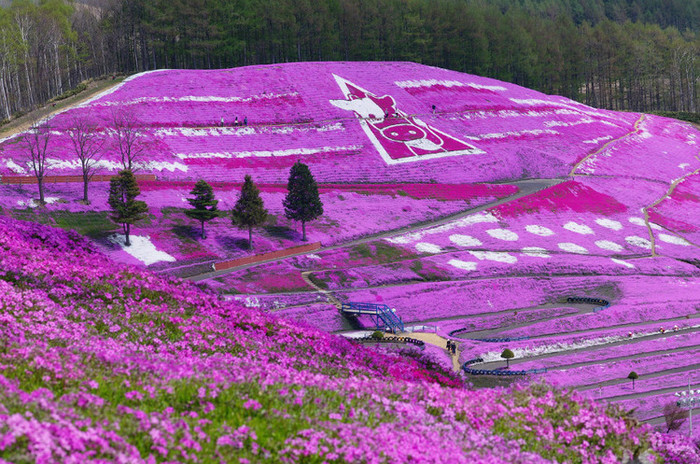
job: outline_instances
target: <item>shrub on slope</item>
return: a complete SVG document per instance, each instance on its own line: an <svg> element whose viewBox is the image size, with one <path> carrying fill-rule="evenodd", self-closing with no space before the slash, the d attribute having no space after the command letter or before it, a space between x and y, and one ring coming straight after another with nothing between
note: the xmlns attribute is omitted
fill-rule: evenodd
<svg viewBox="0 0 700 464"><path fill-rule="evenodd" d="M6 461L67 462L376 462L611 462L647 451L651 442L671 460L694 451L686 446L652 434L621 415L611 415L571 394L554 393L547 388L469 391L453 378L425 370L419 363L392 355L381 355L333 336L225 302L187 282L169 280L136 269L114 265L77 235L0 217L0 438L0 457Z"/></svg>

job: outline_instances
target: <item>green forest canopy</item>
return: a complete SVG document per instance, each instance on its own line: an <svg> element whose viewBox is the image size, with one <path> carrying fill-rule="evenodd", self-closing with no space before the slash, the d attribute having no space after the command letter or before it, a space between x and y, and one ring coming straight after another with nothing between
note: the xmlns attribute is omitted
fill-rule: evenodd
<svg viewBox="0 0 700 464"><path fill-rule="evenodd" d="M697 112L700 38L700 0L276 0L83 0L10 0L0 10L0 119L31 108L90 78L118 72L129 73L158 68L222 68L256 64L297 61L367 60L412 61L500 79L549 93L573 98L594 106L624 110Z"/></svg>

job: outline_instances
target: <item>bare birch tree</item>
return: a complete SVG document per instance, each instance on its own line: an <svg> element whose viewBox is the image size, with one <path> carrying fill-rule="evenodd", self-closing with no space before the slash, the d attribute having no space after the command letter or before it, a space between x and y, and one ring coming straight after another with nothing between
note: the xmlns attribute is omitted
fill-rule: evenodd
<svg viewBox="0 0 700 464"><path fill-rule="evenodd" d="M124 170L135 171L137 168L137 163L144 153L146 146L141 123L132 110L127 109L113 110L111 121L111 132L120 155L120 161Z"/></svg>
<svg viewBox="0 0 700 464"><path fill-rule="evenodd" d="M17 142L25 154L26 163L29 167L37 180L39 192L39 201L41 205L45 205L44 182L47 170L50 168L48 161L49 153L49 145L52 135L51 126L45 121L35 121L29 130L20 136Z"/></svg>
<svg viewBox="0 0 700 464"><path fill-rule="evenodd" d="M71 140L74 152L80 163L83 181L83 202L89 205L88 189L88 185L96 170L103 153L104 137L98 130L97 125L88 113L73 118L71 126L67 132Z"/></svg>

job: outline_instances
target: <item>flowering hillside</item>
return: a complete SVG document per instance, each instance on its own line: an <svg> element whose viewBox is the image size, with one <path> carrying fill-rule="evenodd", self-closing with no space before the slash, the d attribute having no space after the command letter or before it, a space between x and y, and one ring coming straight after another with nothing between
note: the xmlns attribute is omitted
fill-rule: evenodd
<svg viewBox="0 0 700 464"><path fill-rule="evenodd" d="M154 172L160 179L181 179L236 180L253 170L258 181L274 183L286 181L288 169L297 159L307 163L320 182L419 182L458 183L516 179L523 177L548 178L566 176L574 165L596 151L600 153L580 167L584 172L605 171L606 143L636 131L627 143L639 147L651 134L661 147L672 137L681 146L690 135L684 125L661 132L653 121L640 121L640 115L599 110L559 97L554 97L491 79L409 63L299 63L282 65L256 66L227 70L177 70L155 71L134 76L115 90L53 118L49 123L55 132L50 159L54 174L75 174L79 165L72 153L68 132L76 117L87 115L107 132L115 112L129 112L144 133L143 171ZM0 161L0 175L29 173L18 147L5 140ZM118 150L110 150L101 163L106 173L118 169ZM638 172L652 166L629 165Z"/></svg>
<svg viewBox="0 0 700 464"><path fill-rule="evenodd" d="M0 281L3 349L1 371L0 454L5 462L332 462L463 462L476 463L613 462L636 455L692 459L697 455L680 440L670 441L612 410L606 412L574 394L555 393L544 387L472 391L463 388L458 379L426 369L421 361L363 348L348 341L226 302L190 284L161 278L135 268L114 265L78 235L8 219L0 219Z"/></svg>
<svg viewBox="0 0 700 464"><path fill-rule="evenodd" d="M27 445L32 453L77 451L95 458L213 461L398 462L618 462L653 448L673 462L700 462L696 452L681 439L691 428L681 420L674 435L657 435L625 418L603 416L592 399L665 431L665 411L680 389L700 389L697 358L700 327L700 131L689 124L657 116L601 110L490 79L409 63L296 63L221 70L161 70L132 76L112 90L51 118L47 203L40 208L21 136L0 141L0 207L4 215L77 230L113 260L140 267L118 268L76 236L2 219L4 301L7 323L4 371L8 430L42 430L42 435L12 435L0 444L19 461ZM90 204L82 202L82 185L66 178L81 174L69 137L79 118L88 118L104 143L97 174L111 175L121 168L114 122L120 118L134 122L141 197L150 206L148 218L134 225L133 246L127 248L109 218L105 180L90 184ZM224 212L234 207L245 174L252 174L269 214L267 223L254 231L254 251L247 247L247 235L224 216L207 224L207 239L184 213L195 181L209 180ZM379 303L392 307L415 336L427 339L426 357L412 351L407 361L388 349L365 349L326 333L357 336L377 328L368 316L350 316L339 311L343 302ZM301 160L317 179L325 214L306 225L311 243L300 250L300 225L285 218L283 203L290 166ZM209 290L147 274L142 267L200 280ZM476 386L509 385L509 390L470 391L460 383ZM550 393L544 382L576 393ZM500 355L506 348L515 355L506 365ZM453 355L444 350L447 340L459 346Z"/></svg>
<svg viewBox="0 0 700 464"><path fill-rule="evenodd" d="M218 70L161 70L134 75L116 87L47 121L51 129L47 175L80 175L80 167L70 136L81 117L90 121L103 144L97 174L114 174L120 167L120 150L115 137L115 120L130 120L136 135L134 148L139 174L154 174L157 180L143 189L152 214L149 222L136 225L137 242L147 251L137 254L124 253L106 223L106 183L96 181L91 187L92 204L79 204L83 192L79 183L48 185L49 217L33 218L69 228L86 211L99 212L92 231L116 260L168 267L225 260L246 254L242 239L230 231L230 221L214 221L218 240L197 241L195 229L182 221L187 193L199 178L218 183L222 209L232 208L243 176L250 173L261 184L275 224L261 235L259 253L293 246L298 239L297 225L283 218L281 200L289 169L297 160L306 163L323 189L326 215L311 225L311 237L326 246L455 214L513 193L515 187L484 182L514 182L529 178L561 179L574 174L584 190L589 178L609 178L651 195L642 208L658 201L647 213L661 225L673 222L676 233L696 234L691 215L698 205L697 197L682 193L693 185L692 174L700 168L697 158L697 131L688 125L653 116L600 110L566 99L481 77L410 63L297 63ZM6 185L11 175L32 179L26 148L14 137L0 141L0 206L11 211L36 207L36 185ZM383 190L345 192L348 184L357 186L382 183ZM685 219L664 212L682 200ZM643 238L623 247L644 246L649 239ZM429 191L410 190L422 184L437 187ZM679 182L677 192L665 192L673 181ZM598 244L615 253L619 245ZM459 192L444 196L437 190ZM573 241L560 242L572 249Z"/></svg>

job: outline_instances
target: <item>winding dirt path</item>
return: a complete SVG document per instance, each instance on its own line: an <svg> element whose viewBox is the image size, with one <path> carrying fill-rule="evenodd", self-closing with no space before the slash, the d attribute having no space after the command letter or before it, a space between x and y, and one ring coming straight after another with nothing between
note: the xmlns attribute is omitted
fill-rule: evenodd
<svg viewBox="0 0 700 464"><path fill-rule="evenodd" d="M85 90L76 95L57 102L55 106L48 104L17 119L0 128L0 142L3 141L29 129L33 121L52 117L77 106L95 97L101 93L111 90L116 86L122 83L123 78L112 80L102 80L94 82Z"/></svg>
<svg viewBox="0 0 700 464"><path fill-rule="evenodd" d="M649 211L657 206L671 196L678 185L691 176L696 175L700 173L700 168L695 170L673 181L665 194L650 205L645 207L642 209L646 226L649 234L651 245L651 256L657 256L656 247L656 239L649 218ZM668 231L692 244L694 246L700 248L700 245L694 243L672 231ZM700 156L694 157L700 161Z"/></svg>
<svg viewBox="0 0 700 464"><path fill-rule="evenodd" d="M328 300L331 304L335 305L338 310L340 310L342 305L341 301L336 298L333 293L319 286L308 277L314 271L307 271L301 273L301 277L309 286L313 288L318 292L326 296Z"/></svg>
<svg viewBox="0 0 700 464"><path fill-rule="evenodd" d="M605 150L610 146L631 136L639 131L639 127L646 117L645 113L640 115L640 116L634 124L633 129L629 132L617 138L610 140L597 149L586 156L577 163L574 166L569 173L569 177L573 177L577 175L576 171L587 161L592 157L603 152Z"/></svg>

